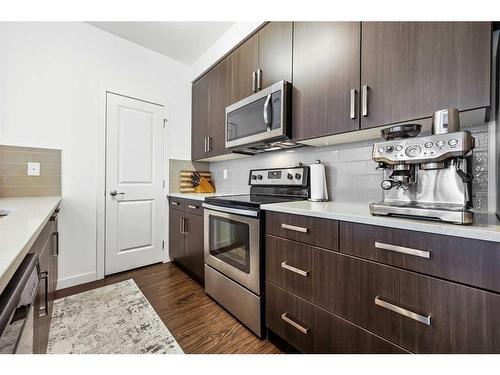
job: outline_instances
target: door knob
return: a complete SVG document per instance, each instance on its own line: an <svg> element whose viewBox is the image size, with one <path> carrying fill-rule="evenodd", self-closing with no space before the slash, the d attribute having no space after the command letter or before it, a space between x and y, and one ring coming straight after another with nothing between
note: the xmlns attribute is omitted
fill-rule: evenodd
<svg viewBox="0 0 500 375"><path fill-rule="evenodd" d="M119 192L116 190L112 190L111 192L110 190L110 195L113 196L122 195L126 194L123 192Z"/></svg>

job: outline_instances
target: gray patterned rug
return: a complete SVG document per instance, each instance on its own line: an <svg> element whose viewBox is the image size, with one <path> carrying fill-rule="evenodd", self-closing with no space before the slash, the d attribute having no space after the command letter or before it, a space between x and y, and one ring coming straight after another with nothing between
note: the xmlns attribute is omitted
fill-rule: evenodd
<svg viewBox="0 0 500 375"><path fill-rule="evenodd" d="M181 348L161 320L134 281L132 279L63 298L55 301L51 325L47 352L51 354L134 354L157 353L166 354L183 353Z"/></svg>

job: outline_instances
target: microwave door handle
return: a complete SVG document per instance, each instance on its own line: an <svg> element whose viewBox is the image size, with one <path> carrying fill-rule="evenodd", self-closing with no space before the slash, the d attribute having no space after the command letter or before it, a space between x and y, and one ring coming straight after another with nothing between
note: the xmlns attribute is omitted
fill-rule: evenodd
<svg viewBox="0 0 500 375"><path fill-rule="evenodd" d="M264 123L265 123L267 127L267 131L271 131L271 125L272 121L271 116L272 118L271 113L269 113L271 97L271 94L269 94L266 99L263 110Z"/></svg>

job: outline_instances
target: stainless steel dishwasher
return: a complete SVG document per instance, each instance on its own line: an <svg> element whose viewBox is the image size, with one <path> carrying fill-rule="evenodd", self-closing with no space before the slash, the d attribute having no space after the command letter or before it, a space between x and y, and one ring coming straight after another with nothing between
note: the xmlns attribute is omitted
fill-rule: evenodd
<svg viewBox="0 0 500 375"><path fill-rule="evenodd" d="M0 296L0 354L24 354L33 353L34 337L34 332L33 328L34 320L34 310L33 305L36 294L37 295L40 279L40 273L37 254L28 254L24 259L16 272L5 289Z"/></svg>

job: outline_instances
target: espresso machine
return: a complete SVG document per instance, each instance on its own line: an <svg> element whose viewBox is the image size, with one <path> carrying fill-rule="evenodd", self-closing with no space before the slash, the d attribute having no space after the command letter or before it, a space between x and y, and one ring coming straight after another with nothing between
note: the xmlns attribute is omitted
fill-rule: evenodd
<svg viewBox="0 0 500 375"><path fill-rule="evenodd" d="M474 139L469 131L460 131L458 109L448 108L434 113L432 124L432 135L417 137L421 129L421 125L413 124L394 126L381 131L384 142L375 143L373 147L373 160L378 163L378 168L384 170L384 178L381 184L382 192L382 202L370 204L370 212L374 215L398 216L434 220L459 224L469 224L473 222L472 201L472 151L474 147Z"/></svg>

